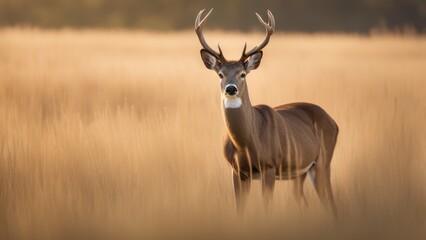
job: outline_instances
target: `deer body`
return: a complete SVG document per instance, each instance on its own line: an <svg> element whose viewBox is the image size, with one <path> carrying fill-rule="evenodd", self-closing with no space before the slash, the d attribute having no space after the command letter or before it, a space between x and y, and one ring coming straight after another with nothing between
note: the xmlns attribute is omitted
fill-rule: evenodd
<svg viewBox="0 0 426 240"><path fill-rule="evenodd" d="M299 104L285 105L278 110L271 108L265 105L260 105L253 107L249 104L245 107L237 109L224 109L224 116L227 129L227 135L224 141L224 153L226 158L233 168L236 173L240 173L246 176L250 176L255 179L260 177L260 172L264 169L273 168L277 179L293 179L298 176L292 173L304 169L310 165L316 160L320 150L320 142L316 136L315 126L313 121L309 121L309 115L302 109L316 108L316 106L304 103ZM239 159L235 156L242 156L243 159L250 160L250 164ZM250 113L244 113L243 108L249 109Z"/></svg>
<svg viewBox="0 0 426 240"><path fill-rule="evenodd" d="M216 72L221 80L222 112L227 131L224 141L224 154L233 171L233 180L237 206L237 210L241 212L246 203L247 195L249 193L252 179L260 179L262 183L262 189L265 205L268 206L271 199L276 180L292 179L294 183L294 191L297 201L306 203L303 193L303 183L308 174L312 179L314 187L321 201L327 206L331 206L333 213L337 217L337 209L335 205L330 180L330 164L337 138L338 130L337 124L323 109L316 105L308 103L293 103L272 108L265 105L251 106L246 80L246 76L250 71L258 68L263 54L261 50L267 45L275 27L275 23L272 13L268 10L268 23L264 22L262 18L257 14L258 19L266 29L266 38L259 46L246 53L246 45L239 61L227 61L219 46L219 53L212 49L205 41L202 32L203 25L211 11L201 20L202 10L196 18L195 29L202 45L201 56L206 67Z"/></svg>

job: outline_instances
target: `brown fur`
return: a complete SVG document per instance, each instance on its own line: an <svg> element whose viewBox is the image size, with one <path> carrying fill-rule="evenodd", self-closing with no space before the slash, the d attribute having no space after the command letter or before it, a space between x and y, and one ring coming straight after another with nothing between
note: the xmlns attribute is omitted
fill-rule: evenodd
<svg viewBox="0 0 426 240"><path fill-rule="evenodd" d="M244 147L249 146L249 151L252 155L252 171L258 172L264 167L273 167L277 170L275 175L279 176L281 171L301 169L308 165L315 160L317 165L323 165L329 167L331 158L335 143L337 139L338 127L331 117L321 108L313 104L305 103L293 103L276 107L273 109L265 105L259 105L252 108L257 118L256 122L260 128L253 128L250 132L255 136L248 136L244 139L236 139L234 144L229 134L238 135L237 131L243 131L242 126L246 125L238 115L244 115L237 109L226 110L226 121L230 122L237 121L236 125L241 127L230 129L224 141L224 153L226 158L231 165L236 167L232 168L237 172L235 155L238 151L242 151ZM329 161L319 157L322 143L331 152ZM240 163L240 171L245 175L249 175L250 169L246 168L248 164ZM319 138L324 134L324 142ZM257 146L250 147L253 143ZM231 122L227 126L233 126Z"/></svg>
<svg viewBox="0 0 426 240"><path fill-rule="evenodd" d="M224 109L224 116L228 132L224 141L224 153L225 157L232 167L235 174L239 176L238 181L248 182L252 179L258 179L262 177L262 172L271 168L275 175L275 179L281 180L283 175L287 172L293 172L304 168L314 161L315 181L316 190L321 200L324 204L330 203L334 214L337 215L337 211L332 193L330 179L330 165L338 133L338 126L330 116L319 106L308 103L292 103L272 108L266 105L246 106L236 109ZM297 199L304 199L303 192L303 184L306 174L301 175L293 175L289 179L295 179L295 193ZM243 104L251 101L246 98ZM235 193L242 196L248 193ZM240 185L242 183L234 183Z"/></svg>

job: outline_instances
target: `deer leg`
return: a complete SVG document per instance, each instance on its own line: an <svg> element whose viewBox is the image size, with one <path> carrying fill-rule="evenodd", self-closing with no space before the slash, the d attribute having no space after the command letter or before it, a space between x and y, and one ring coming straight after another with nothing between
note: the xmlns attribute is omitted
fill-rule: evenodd
<svg viewBox="0 0 426 240"><path fill-rule="evenodd" d="M328 169L327 174L325 181L325 185L328 199L333 215L335 218L336 219L338 218L338 214L337 207L335 202L333 193L331 185L331 181L330 170L329 171Z"/></svg>
<svg viewBox="0 0 426 240"><path fill-rule="evenodd" d="M304 174L295 179L294 182L294 195L296 200L300 207L300 205L308 206L308 203L304 194L303 187L304 189L304 182L306 178L306 176L308 175Z"/></svg>
<svg viewBox="0 0 426 240"><path fill-rule="evenodd" d="M265 210L268 210L272 199L274 188L275 182L275 178L276 170L273 168L266 168L262 173L262 191L264 204Z"/></svg>
<svg viewBox="0 0 426 240"><path fill-rule="evenodd" d="M314 179L314 183L316 190L316 192L323 206L324 206L328 207L327 200L327 195L325 181L326 176L325 175L325 171L318 166L316 166L315 176Z"/></svg>
<svg viewBox="0 0 426 240"><path fill-rule="evenodd" d="M330 177L330 169L317 169L315 179L315 184L317 187L317 193L320 200L324 207L331 208L332 213L336 220L338 218L338 214L337 209L332 191Z"/></svg>
<svg viewBox="0 0 426 240"><path fill-rule="evenodd" d="M315 184L315 166L313 167L312 168L308 170L307 174L312 185L315 191L316 192L317 192L317 188Z"/></svg>
<svg viewBox="0 0 426 240"><path fill-rule="evenodd" d="M247 177L240 174L235 173L235 171L233 171L233 182L235 195L237 214L242 214L245 208L247 202L248 194L250 191L251 186L251 182L250 178Z"/></svg>

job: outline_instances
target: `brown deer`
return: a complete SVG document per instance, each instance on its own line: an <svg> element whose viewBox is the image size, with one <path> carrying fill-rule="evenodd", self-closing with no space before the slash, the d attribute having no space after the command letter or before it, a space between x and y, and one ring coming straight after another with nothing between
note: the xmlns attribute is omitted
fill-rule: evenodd
<svg viewBox="0 0 426 240"><path fill-rule="evenodd" d="M334 120L320 107L309 103L294 103L282 105L274 108L264 105L251 106L246 80L246 76L250 71L258 68L263 54L262 50L268 43L275 29L275 21L272 13L268 10L268 24L256 13L257 18L266 29L266 37L260 45L247 52L245 44L241 58L237 61L227 61L219 45L219 51L213 50L206 42L202 32L205 21L211 15L212 8L202 20L201 17L204 10L200 11L195 21L195 31L203 48L200 52L203 62L208 69L213 70L217 73L221 81L222 111L227 131L224 143L224 154L233 171L233 181L236 200L237 212L242 212L246 203L252 179L261 179L264 203L267 209L272 197L275 181L289 179L294 180L294 193L297 201L307 204L303 192L303 183L308 174L320 199L323 204L331 207L333 214L337 217L337 210L334 200L330 179L330 165L338 134L338 127Z"/></svg>

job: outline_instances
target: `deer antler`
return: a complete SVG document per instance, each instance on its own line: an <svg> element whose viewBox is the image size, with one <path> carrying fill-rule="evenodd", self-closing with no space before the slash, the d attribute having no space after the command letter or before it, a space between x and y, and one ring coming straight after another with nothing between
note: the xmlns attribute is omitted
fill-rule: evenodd
<svg viewBox="0 0 426 240"><path fill-rule="evenodd" d="M266 36L262 43L246 53L246 50L247 44L245 44L242 55L240 59L240 61L244 61L252 55L260 51L267 45L269 41L271 36L275 30L275 20L273 15L270 10L267 10L268 19L268 23L266 23L258 13L255 13L260 23L265 27L266 31Z"/></svg>
<svg viewBox="0 0 426 240"><path fill-rule="evenodd" d="M201 21L202 12L203 13L205 9L201 10L197 16L195 22L195 30L201 44L204 49L215 56L222 62L226 62L226 60L218 43L218 46L219 52L216 51L211 48L207 43L204 38L202 30L203 30L203 27L206 20L209 16L213 10L213 7L206 15Z"/></svg>

